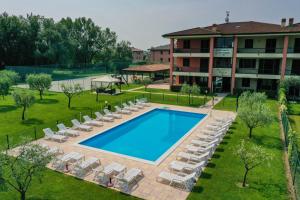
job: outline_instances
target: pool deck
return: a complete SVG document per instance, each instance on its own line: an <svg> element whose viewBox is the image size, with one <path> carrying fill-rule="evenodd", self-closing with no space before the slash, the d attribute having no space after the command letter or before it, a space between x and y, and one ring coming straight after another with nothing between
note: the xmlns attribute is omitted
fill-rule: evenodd
<svg viewBox="0 0 300 200"><path fill-rule="evenodd" d="M151 103L151 106L129 115L122 115L122 119L118 119L113 122L104 122L102 127L96 127L90 132L83 132L80 136L74 137L69 137L67 141L62 143L55 142L43 139L39 139L37 142L49 145L50 146L56 146L62 149L66 153L74 151L84 154L85 158L96 157L100 159L101 165L105 166L113 162L117 162L127 167L127 169L134 168L138 168L142 170L145 176L138 182L137 186L133 188L129 194L145 199L154 200L165 200L169 199L176 200L181 200L186 199L189 194L190 193L171 186L157 182L156 178L161 171L169 171L168 166L172 161L176 160L176 156L180 151L184 151L184 147L189 144L191 140L195 138L199 131L205 127L205 125L214 120L213 116L220 117L234 117L235 113L227 111L212 110L208 108L195 108L170 105L164 105ZM137 116L154 108L159 108L162 107L167 107L171 109L198 113L209 114L190 134L158 165L149 164L112 154L103 152L96 151L91 149L84 148L78 145L78 142L83 140L105 130ZM84 180L97 183L93 181L93 173L86 176ZM53 168L49 165L51 169Z"/></svg>

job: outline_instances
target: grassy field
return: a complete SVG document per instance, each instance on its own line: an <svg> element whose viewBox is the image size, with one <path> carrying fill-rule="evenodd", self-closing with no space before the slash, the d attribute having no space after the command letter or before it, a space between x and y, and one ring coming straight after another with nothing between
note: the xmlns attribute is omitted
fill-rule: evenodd
<svg viewBox="0 0 300 200"><path fill-rule="evenodd" d="M243 167L241 162L234 154L234 149L241 139L248 137L248 130L241 120L237 119L232 126L230 131L216 151L216 152L208 166L205 170L191 194L187 198L191 200L202 199L250 199L289 199L288 194L283 162L282 157L282 146L279 133L279 123L277 117L277 112L278 106L276 100L268 100L268 104L271 108L275 121L269 126L254 129L252 141L254 143L262 146L267 151L273 154L274 158L271 162L271 166L263 165L250 172L248 179L249 187L245 188L241 188L237 187L236 183L241 182L243 174ZM225 101L221 102L215 106L216 109L225 110L230 110L234 111L236 100L232 97L226 97Z"/></svg>

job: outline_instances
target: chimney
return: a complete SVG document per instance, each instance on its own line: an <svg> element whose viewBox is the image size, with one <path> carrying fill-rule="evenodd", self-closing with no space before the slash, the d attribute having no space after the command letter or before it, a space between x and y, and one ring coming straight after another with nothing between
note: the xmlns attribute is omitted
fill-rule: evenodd
<svg viewBox="0 0 300 200"><path fill-rule="evenodd" d="M213 24L212 27L212 31L215 32L217 31L217 24Z"/></svg>
<svg viewBox="0 0 300 200"><path fill-rule="evenodd" d="M293 26L294 22L294 18L289 18L289 26Z"/></svg>
<svg viewBox="0 0 300 200"><path fill-rule="evenodd" d="M282 18L281 21L281 26L283 29L286 25L286 18Z"/></svg>

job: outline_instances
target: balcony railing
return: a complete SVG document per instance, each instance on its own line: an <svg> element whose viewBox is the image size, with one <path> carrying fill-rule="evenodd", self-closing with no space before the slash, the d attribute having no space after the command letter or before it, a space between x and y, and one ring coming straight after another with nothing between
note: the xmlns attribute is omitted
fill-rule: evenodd
<svg viewBox="0 0 300 200"><path fill-rule="evenodd" d="M296 48L289 48L287 52L290 53L300 53L300 47Z"/></svg>
<svg viewBox="0 0 300 200"><path fill-rule="evenodd" d="M297 70L300 69L300 66L299 68L297 67L296 69L292 69L290 68L292 67L288 67L286 67L291 69L291 70L286 69L286 70L285 74L287 75L296 76L300 76L300 70Z"/></svg>
<svg viewBox="0 0 300 200"><path fill-rule="evenodd" d="M263 53L282 53L282 48L238 48L237 52L240 53L258 53L256 54Z"/></svg>
<svg viewBox="0 0 300 200"><path fill-rule="evenodd" d="M245 74L258 74L258 69L254 68L237 68L236 71L236 73Z"/></svg>
<svg viewBox="0 0 300 200"><path fill-rule="evenodd" d="M175 48L174 51L174 53L209 53L209 48L192 48L188 49L180 48Z"/></svg>
<svg viewBox="0 0 300 200"><path fill-rule="evenodd" d="M176 72L200 72L207 73L208 71L208 66L207 68L205 67L182 67L174 66L173 71Z"/></svg>
<svg viewBox="0 0 300 200"><path fill-rule="evenodd" d="M262 74L275 75L279 75L279 67L275 67L269 68L260 67L258 70L258 74Z"/></svg>

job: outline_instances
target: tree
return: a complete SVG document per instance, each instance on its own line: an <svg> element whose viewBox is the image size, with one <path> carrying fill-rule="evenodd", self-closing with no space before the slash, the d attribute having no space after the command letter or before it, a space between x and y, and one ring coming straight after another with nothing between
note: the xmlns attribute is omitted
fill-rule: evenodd
<svg viewBox="0 0 300 200"><path fill-rule="evenodd" d="M30 92L23 90L21 91L16 91L13 93L13 97L16 105L23 108L22 115L22 120L26 119L25 118L25 114L26 110L27 109L33 104L35 100L34 95Z"/></svg>
<svg viewBox="0 0 300 200"><path fill-rule="evenodd" d="M13 85L17 84L17 83L20 79L20 75L19 77L18 73L15 72L10 70L4 70L0 72L0 78L7 78L10 82L10 86Z"/></svg>
<svg viewBox="0 0 300 200"><path fill-rule="evenodd" d="M40 91L39 92L40 98L42 101L43 97L44 91L49 89L51 86L52 80L51 75L45 74L41 73L43 74L29 74L26 79L26 81L28 84L30 88L31 89Z"/></svg>
<svg viewBox="0 0 300 200"><path fill-rule="evenodd" d="M189 102L190 105L191 101L191 86L189 84L185 83L183 83L181 87L181 88L180 92L184 94L188 94Z"/></svg>
<svg viewBox="0 0 300 200"><path fill-rule="evenodd" d="M272 116L270 115L270 111L268 105L267 107L266 102L267 96L263 93L252 93L248 91L243 93L242 93L239 99L238 115L240 118L246 125L249 129L249 138L253 137L252 136L252 130L257 127L262 126L266 126L272 122Z"/></svg>
<svg viewBox="0 0 300 200"><path fill-rule="evenodd" d="M148 85L150 85L153 81L152 82L151 78L143 78L145 79L141 80L141 84L143 84L145 88L145 92L147 89Z"/></svg>
<svg viewBox="0 0 300 200"><path fill-rule="evenodd" d="M10 156L7 151L0 154L0 186L5 189L9 186L15 190L20 193L20 199L25 200L26 196L26 192L27 192L31 184L33 178L38 178L41 183L41 181L47 164L52 160L53 156L52 154L48 153L46 148L44 148L37 144L27 143L29 144L22 144L18 149L18 154L13 157Z"/></svg>
<svg viewBox="0 0 300 200"><path fill-rule="evenodd" d="M257 145L255 145L246 140L241 140L240 144L238 145L237 145L235 153L241 160L244 166L245 171L243 177L243 182L241 186L246 187L247 176L250 170L254 169L255 168L264 163L270 164L269 163L269 161L272 160L273 156L272 155L267 153L264 149Z"/></svg>
<svg viewBox="0 0 300 200"><path fill-rule="evenodd" d="M62 84L61 86L63 93L67 96L68 100L68 108L72 107L71 106L71 101L73 97L78 95L81 94L81 93L83 89L80 85L81 84L71 84L65 85L67 84Z"/></svg>
<svg viewBox="0 0 300 200"><path fill-rule="evenodd" d="M10 85L10 81L9 79L4 77L0 77L0 94L2 97L4 101L4 97L9 94Z"/></svg>

